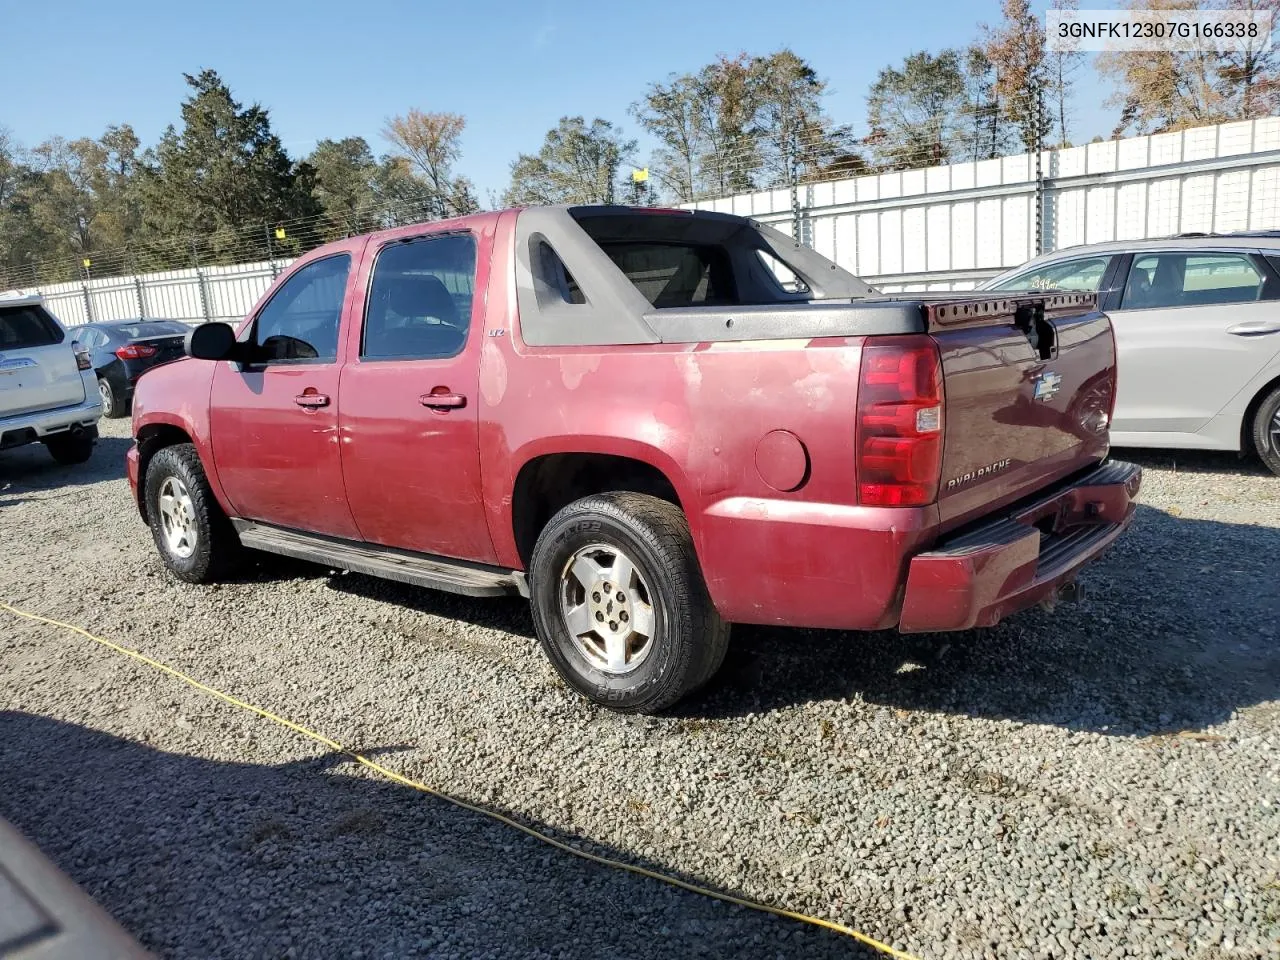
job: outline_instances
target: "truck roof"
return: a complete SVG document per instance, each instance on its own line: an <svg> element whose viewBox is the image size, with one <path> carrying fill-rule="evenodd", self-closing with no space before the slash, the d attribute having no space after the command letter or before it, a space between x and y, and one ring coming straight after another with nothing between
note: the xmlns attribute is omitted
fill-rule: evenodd
<svg viewBox="0 0 1280 960"><path fill-rule="evenodd" d="M434 228L462 227L479 222L496 218L507 212L542 211L557 211L569 213L575 217L621 215L680 216L702 221L734 222L758 224L753 218L712 211L677 208L641 207L618 204L554 204L550 205L509 207L492 211L483 211L442 220L422 221L360 234L354 234L344 240L334 241L308 251L308 256L339 245L347 240L364 237L376 240L395 237L407 229L428 224Z"/></svg>

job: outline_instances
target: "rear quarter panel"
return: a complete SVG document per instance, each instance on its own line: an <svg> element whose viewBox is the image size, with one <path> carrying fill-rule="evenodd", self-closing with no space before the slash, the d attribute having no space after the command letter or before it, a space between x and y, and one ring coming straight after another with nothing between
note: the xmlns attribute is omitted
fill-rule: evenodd
<svg viewBox="0 0 1280 960"><path fill-rule="evenodd" d="M509 230L498 237L480 379L480 437L484 498L499 563L522 570L512 526L512 491L522 466L544 454L583 452L628 456L659 468L672 483L687 517L712 598L723 616L741 622L789 622L802 614L810 625L879 625L905 574L902 550L925 543L936 525L936 508L883 510L855 506L854 431L861 337L698 344L647 344L612 347L530 347L519 339ZM772 466L794 467L794 451L801 450L804 466L799 489L779 489L764 480ZM811 598L826 596L826 607L814 609Z"/></svg>

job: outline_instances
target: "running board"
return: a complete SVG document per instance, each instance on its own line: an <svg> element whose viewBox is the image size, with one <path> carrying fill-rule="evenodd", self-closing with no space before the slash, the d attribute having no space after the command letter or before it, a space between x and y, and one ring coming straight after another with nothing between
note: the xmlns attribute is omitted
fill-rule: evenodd
<svg viewBox="0 0 1280 960"><path fill-rule="evenodd" d="M472 597L529 596L524 573L450 559L286 529L250 521L232 518L232 522L242 545L248 548L283 555L340 569Z"/></svg>

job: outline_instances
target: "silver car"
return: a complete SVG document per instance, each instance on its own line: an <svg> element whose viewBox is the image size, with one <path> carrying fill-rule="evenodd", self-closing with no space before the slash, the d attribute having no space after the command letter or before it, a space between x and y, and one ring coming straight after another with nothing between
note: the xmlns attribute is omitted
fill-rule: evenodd
<svg viewBox="0 0 1280 960"><path fill-rule="evenodd" d="M38 296L0 298L0 450L39 442L44 444L51 456L61 464L79 464L91 458L102 410L97 381L89 353L49 313Z"/></svg>
<svg viewBox="0 0 1280 960"><path fill-rule="evenodd" d="M1072 247L1039 256L982 284L979 289L997 291L1060 289L1097 292L1100 306L1112 319L1118 351L1118 389L1111 437L1117 446L1210 449L1257 454L1272 471L1280 476L1280 230L1219 235L1187 234L1165 239L1126 241Z"/></svg>

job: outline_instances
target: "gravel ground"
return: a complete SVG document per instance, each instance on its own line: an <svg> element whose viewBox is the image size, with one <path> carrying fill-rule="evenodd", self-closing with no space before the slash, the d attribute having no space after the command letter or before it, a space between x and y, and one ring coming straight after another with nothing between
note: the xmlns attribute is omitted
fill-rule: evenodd
<svg viewBox="0 0 1280 960"><path fill-rule="evenodd" d="M591 708L565 691L536 650L528 612L517 602L472 601L275 560L217 588L186 587L165 576L121 478L127 424L103 422L106 435L89 465L57 468L39 448L0 454L0 597L142 649L210 683L309 725L405 773L609 853L752 897L842 921L926 958L1280 956L1280 482L1230 456L1131 454L1148 468L1139 519L1129 535L1086 575L1086 603L1022 615L990 632L920 638L738 628L720 680L668 718L624 718ZM379 779L295 736L70 635L0 616L0 814L26 832L147 946L166 956L718 957L871 956L845 939L579 862L511 831Z"/></svg>

